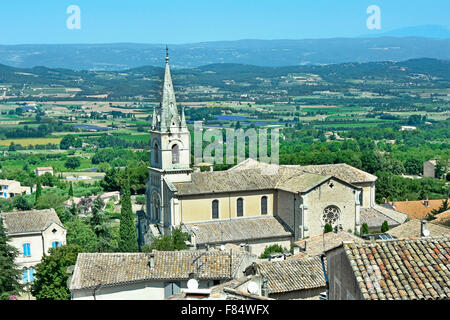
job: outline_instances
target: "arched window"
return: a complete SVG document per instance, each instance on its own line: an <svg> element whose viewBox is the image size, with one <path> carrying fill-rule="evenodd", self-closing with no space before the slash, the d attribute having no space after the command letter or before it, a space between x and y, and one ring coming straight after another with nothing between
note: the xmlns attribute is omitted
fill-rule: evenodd
<svg viewBox="0 0 450 320"><path fill-rule="evenodd" d="M158 163L159 159L158 158L158 145L155 141L155 143L153 148L154 158L155 163Z"/></svg>
<svg viewBox="0 0 450 320"><path fill-rule="evenodd" d="M176 164L179 163L179 148L178 144L174 144L172 147L172 164Z"/></svg>
<svg viewBox="0 0 450 320"><path fill-rule="evenodd" d="M322 215L322 219L325 224L328 224L334 227L339 220L340 216L341 213L339 208L335 206L329 206L325 208Z"/></svg>
<svg viewBox="0 0 450 320"><path fill-rule="evenodd" d="M213 200L212 205L212 219L218 219L219 217L219 201L217 200Z"/></svg>
<svg viewBox="0 0 450 320"><path fill-rule="evenodd" d="M244 215L243 204L244 201L243 198L238 198L237 201L236 206L237 204L237 215L238 217L242 217Z"/></svg>
<svg viewBox="0 0 450 320"><path fill-rule="evenodd" d="M152 199L152 205L153 217L155 221L160 221L160 201L159 197L157 193L154 193Z"/></svg>
<svg viewBox="0 0 450 320"><path fill-rule="evenodd" d="M267 213L267 196L263 196L261 199L261 215L266 215Z"/></svg>

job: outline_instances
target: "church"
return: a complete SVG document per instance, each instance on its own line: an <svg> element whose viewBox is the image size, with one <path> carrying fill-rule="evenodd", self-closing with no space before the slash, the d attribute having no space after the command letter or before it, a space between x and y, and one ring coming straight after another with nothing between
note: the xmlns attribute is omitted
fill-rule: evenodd
<svg viewBox="0 0 450 320"><path fill-rule="evenodd" d="M153 238L180 228L191 235L191 245L196 248L220 247L226 244L239 245L256 254L260 254L267 245L276 244L289 248L292 241L323 234L325 225L329 224L336 229L359 233L363 222L390 220L390 224L402 224L407 218L397 212L375 204L375 182L377 177L346 164L316 165L305 166L268 164L250 158L225 171L199 172L191 168L190 135L183 110L178 110L170 71L169 58L167 53L161 101L159 108L154 110L150 132L151 154L151 163L146 191L146 212L138 218L140 244L149 244Z"/></svg>

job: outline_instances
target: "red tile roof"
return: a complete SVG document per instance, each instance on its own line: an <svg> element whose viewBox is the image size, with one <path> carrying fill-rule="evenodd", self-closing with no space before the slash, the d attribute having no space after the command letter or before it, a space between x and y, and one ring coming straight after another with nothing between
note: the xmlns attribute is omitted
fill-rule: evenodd
<svg viewBox="0 0 450 320"><path fill-rule="evenodd" d="M435 200L430 200L408 201L396 201L389 204L397 211L405 213L412 219L425 219L428 213L431 213L432 210L437 209L442 205L442 202L446 199L439 199Z"/></svg>

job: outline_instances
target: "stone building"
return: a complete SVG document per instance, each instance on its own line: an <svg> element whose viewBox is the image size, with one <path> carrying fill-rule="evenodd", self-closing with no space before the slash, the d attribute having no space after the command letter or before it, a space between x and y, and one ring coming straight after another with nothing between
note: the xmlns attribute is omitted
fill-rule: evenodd
<svg viewBox="0 0 450 320"><path fill-rule="evenodd" d="M31 188L22 186L20 182L13 180L6 180L0 179L0 197L6 199L13 198L11 197L18 196L27 194L31 194Z"/></svg>
<svg viewBox="0 0 450 320"><path fill-rule="evenodd" d="M72 300L159 300L166 299L188 288L188 280L193 279L197 280L199 289L206 289L236 279L241 278L246 267L256 261L256 256L244 252L226 251L154 251L150 253L82 253L78 255L74 271L69 284Z"/></svg>
<svg viewBox="0 0 450 320"><path fill-rule="evenodd" d="M4 225L7 231L7 235L10 239L10 244L19 250L19 256L15 259L18 266L23 269L22 281L25 283L33 281L34 277L35 265L39 264L43 256L48 253L48 249L58 247L66 244L66 230L60 220L54 209L48 209L46 210L37 210L1 213L0 216L3 219Z"/></svg>
<svg viewBox="0 0 450 320"><path fill-rule="evenodd" d="M208 245L220 246L226 243L243 244L251 248L252 252L258 254L268 245L277 243L286 247L291 241L322 234L326 224L341 230L359 231L361 226L361 208L370 208L375 206L375 182L377 177L345 164L305 166L268 164L250 158L225 171L194 172L191 168L190 155L190 136L183 110L179 116L169 66L169 59L167 55L161 105L154 112L150 133L151 151L151 163L146 191L146 211L144 215L140 215L138 228L142 244L151 242L153 237L169 233L175 228L180 227L191 234L192 242L197 248Z"/></svg>

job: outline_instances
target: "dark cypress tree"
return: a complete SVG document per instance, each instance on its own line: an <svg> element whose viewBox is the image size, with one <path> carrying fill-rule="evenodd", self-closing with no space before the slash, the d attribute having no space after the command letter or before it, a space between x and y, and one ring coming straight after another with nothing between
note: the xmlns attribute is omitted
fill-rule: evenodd
<svg viewBox="0 0 450 320"><path fill-rule="evenodd" d="M70 197L73 197L73 185L74 184L70 183L69 192L68 193Z"/></svg>
<svg viewBox="0 0 450 320"><path fill-rule="evenodd" d="M134 219L134 215L132 211L131 199L130 190L130 183L129 178L126 172L122 188L121 203L121 209L120 228L119 232L120 236L119 243L119 251L124 252L138 252L137 233L136 225Z"/></svg>
<svg viewBox="0 0 450 320"><path fill-rule="evenodd" d="M37 186L36 187L35 202L37 202L40 197L42 193L42 187L40 181L39 177L38 179L37 177L37 183L36 181Z"/></svg>
<svg viewBox="0 0 450 320"><path fill-rule="evenodd" d="M23 291L23 285L19 282L21 278L21 270L17 266L14 261L18 254L19 254L17 249L7 243L8 239L6 233L6 231L4 227L2 218L0 216L0 300L8 300L12 295L16 295Z"/></svg>

